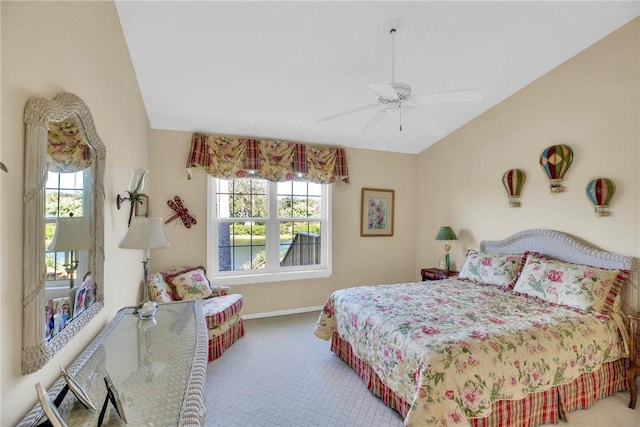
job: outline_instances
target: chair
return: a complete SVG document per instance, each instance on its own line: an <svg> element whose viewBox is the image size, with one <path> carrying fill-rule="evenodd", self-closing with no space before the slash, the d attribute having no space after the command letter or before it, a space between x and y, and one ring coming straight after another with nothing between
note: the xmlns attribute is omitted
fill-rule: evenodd
<svg viewBox="0 0 640 427"><path fill-rule="evenodd" d="M242 310L244 301L242 295L229 293L230 288L226 286L212 286L206 275L206 269L201 266L196 267L180 267L167 269L148 275L147 279L149 299L161 304L166 304L178 301L204 299L203 309L209 337L208 361L212 361L218 358L245 333L242 318Z"/></svg>

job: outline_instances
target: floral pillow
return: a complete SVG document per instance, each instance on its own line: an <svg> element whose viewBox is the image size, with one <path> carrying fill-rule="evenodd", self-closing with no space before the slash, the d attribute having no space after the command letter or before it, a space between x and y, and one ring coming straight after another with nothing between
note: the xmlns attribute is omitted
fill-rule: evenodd
<svg viewBox="0 0 640 427"><path fill-rule="evenodd" d="M160 303L165 303L175 301L177 298L171 286L166 282L165 277L186 269L188 267L180 267L178 268L170 268L156 272L147 276L147 282L149 295L150 299Z"/></svg>
<svg viewBox="0 0 640 427"><path fill-rule="evenodd" d="M206 276L206 269L201 266L195 268L165 276L165 279L169 285L173 287L174 293L178 299L186 301L210 297L212 293L211 287L209 281Z"/></svg>
<svg viewBox="0 0 640 427"><path fill-rule="evenodd" d="M149 295L150 299L157 302L161 303L165 303L175 301L172 295L172 291L165 281L163 275L159 273L155 273L147 276L147 283Z"/></svg>
<svg viewBox="0 0 640 427"><path fill-rule="evenodd" d="M484 252L471 249L467 252L465 261L458 276L460 278L469 280L478 283L504 287L508 287L513 286L517 279L525 258L524 254L503 254Z"/></svg>
<svg viewBox="0 0 640 427"><path fill-rule="evenodd" d="M617 279L619 275L624 276L620 270L611 270L547 259L533 255L529 255L521 274L516 283L514 291L539 298L546 301L580 310L598 312L611 311L616 297L625 281Z"/></svg>

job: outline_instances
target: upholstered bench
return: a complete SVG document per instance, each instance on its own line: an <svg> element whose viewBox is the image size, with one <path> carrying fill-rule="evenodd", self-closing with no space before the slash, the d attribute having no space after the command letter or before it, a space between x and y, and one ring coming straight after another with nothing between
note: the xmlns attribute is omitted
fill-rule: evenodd
<svg viewBox="0 0 640 427"><path fill-rule="evenodd" d="M208 330L209 343L208 360L213 361L219 357L245 333L242 319L243 297L239 294L229 294L229 287L223 286L212 286L206 276L206 271L203 266L196 267L181 267L167 269L147 276L149 298L159 303L171 303L177 301L204 299L203 309Z"/></svg>

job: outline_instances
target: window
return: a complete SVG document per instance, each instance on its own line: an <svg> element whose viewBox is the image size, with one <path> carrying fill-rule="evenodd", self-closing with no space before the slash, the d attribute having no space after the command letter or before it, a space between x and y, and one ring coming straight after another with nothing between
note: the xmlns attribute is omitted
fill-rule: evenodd
<svg viewBox="0 0 640 427"><path fill-rule="evenodd" d="M45 249L48 248L55 233L56 221L58 217L73 215L75 217L83 217L88 210L89 202L89 192L85 192L85 182L90 183L90 175L91 167L81 171L69 173L48 172L45 193ZM47 267L46 288L69 288L69 277L64 267L66 252L56 252L45 250L45 262ZM87 264L86 251L79 251L79 265L77 273L82 274L87 271ZM88 183L86 187L91 187Z"/></svg>
<svg viewBox="0 0 640 427"><path fill-rule="evenodd" d="M208 270L210 275L225 284L263 282L318 277L327 277L331 275L330 249L330 185L319 184L301 180L281 182L273 182L256 178L247 178L228 180L209 177L209 195L210 205L208 222L212 225L209 229L208 242Z"/></svg>

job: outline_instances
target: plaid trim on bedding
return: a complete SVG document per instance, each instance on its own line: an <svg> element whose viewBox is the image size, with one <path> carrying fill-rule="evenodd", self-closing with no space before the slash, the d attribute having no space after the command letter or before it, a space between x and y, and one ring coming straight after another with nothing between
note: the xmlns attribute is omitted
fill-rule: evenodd
<svg viewBox="0 0 640 427"><path fill-rule="evenodd" d="M395 410L405 417L409 410L410 405L397 395L388 387L383 383L371 367L353 353L351 345L346 341L341 339L337 333L333 333L331 344L331 350L353 369L362 378L366 385L368 390L378 397L381 398L386 405Z"/></svg>
<svg viewBox="0 0 640 427"><path fill-rule="evenodd" d="M605 300L604 300L602 312L615 312L615 301L618 295L622 293L626 283L630 276L631 272L628 270L620 270L619 274L616 277L615 281L610 290Z"/></svg>
<svg viewBox="0 0 640 427"><path fill-rule="evenodd" d="M232 326L224 333L216 337L209 340L208 347L208 360L212 361L218 358L234 343L245 334L243 322L240 317L239 321Z"/></svg>
<svg viewBox="0 0 640 427"><path fill-rule="evenodd" d="M562 419L568 420L568 413L581 409L585 409L591 407L596 401L606 397L618 391L624 390L628 390L628 382L626 376L626 363L627 359L622 358L615 361L603 364L602 368L596 371L585 373L569 384L558 386L559 394L559 407L560 415Z"/></svg>
<svg viewBox="0 0 640 427"><path fill-rule="evenodd" d="M583 374L573 382L541 392L530 394L523 399L514 401L502 400L492 403L492 412L488 417L468 419L473 427L531 427L544 424L556 424L559 417L568 421L568 413L589 407L596 401L619 391L628 389L625 364L627 359L622 358L615 361L604 363L600 370ZM334 332L331 341L331 350L354 370L364 381L368 390L381 399L385 404L406 418L410 405L397 395L381 381L372 368L354 354L351 345Z"/></svg>
<svg viewBox="0 0 640 427"><path fill-rule="evenodd" d="M512 401L506 400L497 401L492 406L492 410L491 415L485 418L481 418L469 419L473 427L531 427L546 424L555 424L558 422L559 414L557 402L558 400L558 393L557 389L553 388L552 389L528 395L524 399Z"/></svg>

